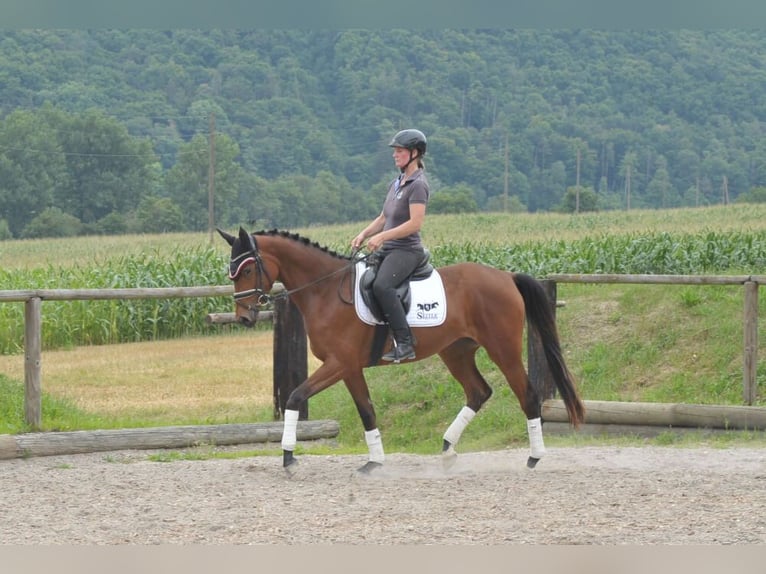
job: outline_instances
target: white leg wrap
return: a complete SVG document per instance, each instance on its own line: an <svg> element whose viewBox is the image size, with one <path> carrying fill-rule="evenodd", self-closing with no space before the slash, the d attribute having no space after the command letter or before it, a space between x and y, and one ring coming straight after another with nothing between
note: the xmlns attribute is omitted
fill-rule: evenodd
<svg viewBox="0 0 766 574"><path fill-rule="evenodd" d="M284 426L281 445L284 450L294 451L297 443L297 424L299 416L299 412L294 410L285 410L284 417Z"/></svg>
<svg viewBox="0 0 766 574"><path fill-rule="evenodd" d="M443 436L444 440L448 441L453 446L457 444L464 430L477 413L465 405L458 414Z"/></svg>
<svg viewBox="0 0 766 574"><path fill-rule="evenodd" d="M541 418L527 419L527 427L530 444L531 457L540 459L545 453L545 449L542 432L542 425Z"/></svg>
<svg viewBox="0 0 766 574"><path fill-rule="evenodd" d="M385 458L382 442L381 435L378 429L374 429L370 431L365 431L365 438L369 451L369 461L374 462L383 463Z"/></svg>

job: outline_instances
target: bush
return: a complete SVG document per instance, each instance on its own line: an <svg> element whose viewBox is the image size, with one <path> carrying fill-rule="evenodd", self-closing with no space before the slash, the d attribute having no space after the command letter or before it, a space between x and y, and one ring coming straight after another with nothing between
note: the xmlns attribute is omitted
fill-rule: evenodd
<svg viewBox="0 0 766 574"><path fill-rule="evenodd" d="M464 185L460 185L452 188L446 187L433 194L429 200L428 210L432 213L439 213L443 214L456 213L473 213L478 211L478 206L470 188Z"/></svg>
<svg viewBox="0 0 766 574"><path fill-rule="evenodd" d="M142 200L136 212L135 231L142 233L163 233L184 231L184 220L181 208L169 198L165 198L147 197Z"/></svg>
<svg viewBox="0 0 766 574"><path fill-rule="evenodd" d="M32 220L22 231L21 237L26 238L61 237L71 237L76 236L82 233L83 226L79 219L70 214L65 213L60 209L55 207L51 207L46 209Z"/></svg>
<svg viewBox="0 0 766 574"><path fill-rule="evenodd" d="M527 212L527 208L519 198L517 195L508 196L507 203L503 195L490 197L486 203L485 210L489 212L523 213Z"/></svg>
<svg viewBox="0 0 766 574"><path fill-rule="evenodd" d="M598 197L594 189L579 186L579 212L598 211ZM565 213L574 213L578 207L577 202L577 198L578 186L568 187L558 210Z"/></svg>
<svg viewBox="0 0 766 574"><path fill-rule="evenodd" d="M4 219L0 219L0 241L12 239L13 235L6 220Z"/></svg>
<svg viewBox="0 0 766 574"><path fill-rule="evenodd" d="M96 223L95 228L96 233L107 235L118 235L128 233L128 227L126 215L116 212L112 212L102 218Z"/></svg>
<svg viewBox="0 0 766 574"><path fill-rule="evenodd" d="M766 187L753 187L748 192L744 193L737 197L736 202L741 203L766 203Z"/></svg>

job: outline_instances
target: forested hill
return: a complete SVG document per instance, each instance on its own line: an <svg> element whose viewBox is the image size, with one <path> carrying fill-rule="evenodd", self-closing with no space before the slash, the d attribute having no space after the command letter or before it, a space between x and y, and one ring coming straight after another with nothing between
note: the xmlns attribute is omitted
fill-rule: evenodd
<svg viewBox="0 0 766 574"><path fill-rule="evenodd" d="M206 229L210 132L214 133L216 220L220 225L247 222L284 227L367 219L379 210L384 184L395 175L387 144L395 130L418 126L429 138L427 167L434 191L431 211L572 209L577 186L580 210L701 205L735 200L766 186L766 35L756 30L691 31L487 30L476 31L188 30L17 30L0 32L0 236L36 236L54 227L61 233Z"/></svg>

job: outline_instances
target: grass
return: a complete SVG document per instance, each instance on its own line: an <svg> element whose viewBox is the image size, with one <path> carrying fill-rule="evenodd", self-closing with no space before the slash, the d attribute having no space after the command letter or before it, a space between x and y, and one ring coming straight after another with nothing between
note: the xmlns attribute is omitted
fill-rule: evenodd
<svg viewBox="0 0 766 574"><path fill-rule="evenodd" d="M741 287L709 286L582 285L559 284L558 298L567 302L557 313L564 351L585 399L731 404L742 404L742 321L743 293ZM43 355L43 423L46 430L65 430L262 421L271 420L271 331L226 329L176 334L165 340L152 334L135 336L135 343L81 345L65 338L46 346ZM646 262L652 265L700 265L707 261L723 265L760 251L759 236L766 230L766 206L727 207L661 212L627 212L566 216L559 214L487 214L429 217L426 235L430 248L443 260L490 256L492 265L515 267L517 259L539 269L548 264L557 268L600 259L600 265ZM124 276L125 287L138 280L176 282L217 281L222 269L208 270L227 255L222 245L209 248L206 234L0 242L0 269L14 277L61 273L71 277L90 277L91 266L122 273L115 261L129 262L134 274ZM436 357L415 364L368 369L367 376L387 452L438 453L443 432L465 402L460 388ZM480 352L479 365L495 394L463 435L461 450L499 449L527 444L524 418L515 399L495 367ZM340 435L333 444L311 445L311 452L366 452L359 415L342 383L310 399L311 419L332 418L340 422ZM15 348L0 356L0 433L23 433L23 356ZM548 444L692 444L702 441L717 447L738 444L766 446L762 433L730 433L723 437L691 434L680 437L669 433L651 440L630 438L547 437ZM70 309L56 319L52 302L44 303L44 330L53 330L54 320L80 332L96 320L83 302L59 304ZM295 231L342 252L358 224ZM153 316L185 315L184 321L199 320L210 310L230 310L230 301L218 301L205 308L128 315L128 320L144 327ZM203 253L193 278L183 276L188 265L177 256L179 249ZM766 260L727 271L731 273L765 274ZM231 456L208 444L182 456ZM758 367L759 388L766 386L766 362ZM125 322L123 312L109 308L113 323ZM275 453L269 447L247 451L253 455ZM760 337L759 357L766 356L766 338ZM766 297L761 296L759 313L766 317ZM18 329L18 317L7 322L8 330ZM758 404L766 405L762 392Z"/></svg>
<svg viewBox="0 0 766 574"><path fill-rule="evenodd" d="M166 341L82 347L45 352L42 361L45 397L49 399L48 409L43 405L44 426L52 430L68 430L158 426L173 424L209 424L250 422L271 417L272 373L271 366L272 340L271 331L241 331L214 337L199 337ZM24 428L19 416L22 397L23 356L0 356L0 372L6 375L3 396L15 396L14 400L0 400L0 405L6 404L5 432L16 432Z"/></svg>

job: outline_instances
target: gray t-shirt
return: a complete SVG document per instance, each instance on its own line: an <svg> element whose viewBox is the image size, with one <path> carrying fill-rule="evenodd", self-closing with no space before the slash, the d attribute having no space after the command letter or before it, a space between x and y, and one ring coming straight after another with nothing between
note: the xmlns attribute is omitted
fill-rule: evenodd
<svg viewBox="0 0 766 574"><path fill-rule="evenodd" d="M418 169L400 185L400 178L395 179L390 186L383 207L383 213L385 217L384 231L398 226L410 219L409 209L410 203L418 203L427 204L430 193L428 181L423 170ZM422 248L420 233L416 232L405 237L384 242L383 249L400 248Z"/></svg>

